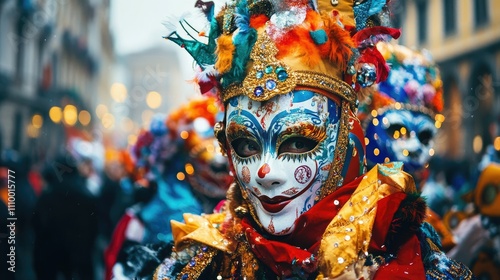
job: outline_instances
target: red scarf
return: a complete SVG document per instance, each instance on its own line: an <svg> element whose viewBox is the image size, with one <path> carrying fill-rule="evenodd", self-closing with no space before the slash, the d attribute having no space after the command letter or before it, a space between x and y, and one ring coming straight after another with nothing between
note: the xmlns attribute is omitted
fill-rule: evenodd
<svg viewBox="0 0 500 280"><path fill-rule="evenodd" d="M350 197L357 187L363 176L361 176L324 198L302 215L295 222L295 231L286 236L275 237L276 240L269 239L262 236L248 218L242 219L242 224L248 240L255 255L278 275L290 276L295 267L300 267L310 273L316 270L315 258L311 256L317 252L324 232L331 221ZM335 199L339 202L337 206L334 202Z"/></svg>
<svg viewBox="0 0 500 280"><path fill-rule="evenodd" d="M258 227L248 218L242 219L242 225L251 249L258 259L269 267L278 276L291 276L298 269L302 269L307 273L312 273L317 270L317 263L316 254L324 232L329 224L356 189L362 179L362 175L348 184L341 187L333 193L324 198L302 215L295 222L295 231L288 235L279 237L271 236L265 237L258 231ZM413 236L401 246L396 259L381 267L375 277L382 280L389 275L395 279L404 279L410 275L416 279L425 279L425 273L421 257L420 246L417 237ZM373 234L370 244L370 250L383 251L385 239L389 230L394 215L398 209L400 204L407 196L403 193L396 193L379 201L377 206L378 210L372 230Z"/></svg>

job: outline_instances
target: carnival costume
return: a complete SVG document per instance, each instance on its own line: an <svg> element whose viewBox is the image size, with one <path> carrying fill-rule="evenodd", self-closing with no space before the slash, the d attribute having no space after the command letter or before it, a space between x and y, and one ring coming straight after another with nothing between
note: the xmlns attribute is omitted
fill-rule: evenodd
<svg viewBox="0 0 500 280"><path fill-rule="evenodd" d="M441 211L442 207L451 204L444 194L445 187L436 182L432 178L428 181L429 173L428 167L430 159L434 154L434 144L437 132L444 120L444 116L440 114L443 109L442 84L438 67L427 51L415 51L401 45L379 42L377 48L391 67L387 80L378 84L372 92L364 99L360 103L358 115L366 134L367 152L367 161L368 167L372 167L379 163L394 161L404 162L404 170L412 175L416 182L417 188L426 199L428 205L426 219L437 231L440 235L443 248L448 250L455 245L452 234L448 228L443 224L441 217L447 210Z"/></svg>
<svg viewBox="0 0 500 280"><path fill-rule="evenodd" d="M213 3L196 2L212 21L207 43L184 39L177 30L172 30L167 37L190 52L201 68L197 79L202 93L216 93L225 108L225 119L216 125L215 132L223 150L227 153L236 182L228 191L226 211L209 215L184 214L184 223L173 221L172 228L175 244L172 252L155 270L154 279L391 279L403 278L422 279L471 278L470 270L460 264L448 259L439 251L432 228L423 223L426 205L423 199L419 197L411 176L401 170L401 163L380 165L364 173L364 136L355 112L358 98L355 90L386 78L388 69L383 58L373 45L384 35L399 36L399 31L379 25L387 22L386 1L233 1L227 4L216 17L211 18ZM184 18L179 21L186 30L189 25Z"/></svg>
<svg viewBox="0 0 500 280"><path fill-rule="evenodd" d="M479 176L475 189L464 196L465 201L473 205L472 211L450 211L445 217L446 224L451 228L457 240L457 245L446 254L449 256L455 258L468 265L476 276L480 279L500 279L500 168L500 164L493 162L484 168Z"/></svg>
<svg viewBox="0 0 500 280"><path fill-rule="evenodd" d="M136 244L158 244L172 241L170 220L180 220L184 212L200 214L205 212L212 213L219 202L224 199L227 189L233 180L229 173L227 158L219 151L217 140L214 136L213 127L215 123L221 116L213 98L207 97L196 98L176 109L166 118L162 115L158 115L153 118L149 130L141 132L136 143L131 150L132 155L138 175L135 181L144 188L156 188L155 194L146 202L140 203L128 209L116 227L111 243L106 252L107 279L111 278L111 268L115 265L114 275L133 275L137 272L125 264L129 248ZM116 266L115 262L121 262L120 266Z"/></svg>

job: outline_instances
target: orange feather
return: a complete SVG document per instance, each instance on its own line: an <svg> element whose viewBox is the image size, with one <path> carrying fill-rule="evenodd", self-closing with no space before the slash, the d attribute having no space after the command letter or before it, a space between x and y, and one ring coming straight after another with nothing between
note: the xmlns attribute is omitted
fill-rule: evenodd
<svg viewBox="0 0 500 280"><path fill-rule="evenodd" d="M337 19L325 16L324 19L324 27L329 39L327 43L320 46L321 51L322 55L329 58L332 62L338 64L340 69L344 69L352 54L352 49L350 49L354 47L354 42L353 42L349 32L340 27L337 22Z"/></svg>
<svg viewBox="0 0 500 280"><path fill-rule="evenodd" d="M257 29L264 26L265 24L269 19L266 15L260 14L258 15L252 15L250 18L250 22L249 24L251 28Z"/></svg>
<svg viewBox="0 0 500 280"><path fill-rule="evenodd" d="M321 61L321 57L318 51L317 46L312 40L308 30L302 27L297 27L289 31L288 31L286 35L280 38L277 42L277 46L279 50L277 57L278 59L289 56L293 56L300 57L301 61L306 65L311 66L316 64Z"/></svg>
<svg viewBox="0 0 500 280"><path fill-rule="evenodd" d="M232 34L224 34L219 37L217 41L217 46L216 51L217 59L215 64L215 68L221 75L227 72L232 68L233 55L235 47L232 41Z"/></svg>

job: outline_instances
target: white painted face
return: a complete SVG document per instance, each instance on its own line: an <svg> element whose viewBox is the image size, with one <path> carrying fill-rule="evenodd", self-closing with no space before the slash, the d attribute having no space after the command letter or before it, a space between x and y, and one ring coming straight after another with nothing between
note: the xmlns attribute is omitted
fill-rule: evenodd
<svg viewBox="0 0 500 280"><path fill-rule="evenodd" d="M245 96L232 97L227 106L226 133L230 148L231 160L234 166L238 181L242 186L255 210L257 217L267 232L274 235L283 235L291 233L294 229L294 223L299 216L310 209L318 200L319 193L328 176L337 141L340 113L337 103L319 94L309 91L295 91L289 94L276 96L265 102L253 101Z"/></svg>

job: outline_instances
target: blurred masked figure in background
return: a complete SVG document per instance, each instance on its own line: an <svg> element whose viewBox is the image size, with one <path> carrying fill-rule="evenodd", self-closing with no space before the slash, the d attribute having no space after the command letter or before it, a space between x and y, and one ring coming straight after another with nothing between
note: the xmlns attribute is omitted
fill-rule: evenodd
<svg viewBox="0 0 500 280"><path fill-rule="evenodd" d="M445 212L440 210L443 205L450 205L452 200L446 197L445 187L432 180L428 180L430 171L428 167L430 159L434 154L434 146L438 129L445 118L440 114L443 109L442 85L439 70L427 51L415 51L401 45L397 45L381 42L376 46L391 67L387 80L381 83L361 102L358 114L366 133L367 153L367 161L369 168L379 163L394 161L399 161L403 163L403 169L412 175L417 186L424 196L429 207L427 211L427 221L432 224L440 235L443 249L448 250L455 244L451 233L441 220L441 216Z"/></svg>
<svg viewBox="0 0 500 280"><path fill-rule="evenodd" d="M157 116L152 121L150 130L141 132L136 143L131 152L137 169L142 170L143 176L136 183L156 190L151 198L130 208L118 224L115 230L112 241L106 252L106 278L127 279L138 272L138 267L127 266L126 259L133 244L154 244L159 251L164 245L172 240L170 220L182 220L182 213L187 212L200 214L204 212L212 213L219 202L225 198L226 192L232 180L229 171L227 158L222 155L213 131L213 127L216 121L222 117L216 106L214 98L203 97L194 99L178 108L167 117ZM140 263L150 253L146 250L139 252L132 252Z"/></svg>
<svg viewBox="0 0 500 280"><path fill-rule="evenodd" d="M470 267L473 273L480 279L500 279L500 163L491 162L482 170L477 181L475 189L463 197L468 204L467 208L460 210L450 211L445 217L446 224L451 228L457 241L457 245L447 253L447 255L462 262Z"/></svg>

